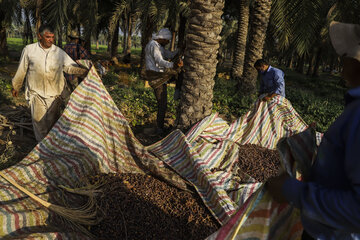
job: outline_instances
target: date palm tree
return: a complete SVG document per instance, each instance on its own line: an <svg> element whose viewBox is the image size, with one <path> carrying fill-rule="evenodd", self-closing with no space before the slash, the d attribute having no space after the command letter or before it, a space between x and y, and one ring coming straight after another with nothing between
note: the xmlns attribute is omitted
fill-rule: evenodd
<svg viewBox="0 0 360 240"><path fill-rule="evenodd" d="M253 66L256 60L262 58L263 54L263 50L264 44L266 37L267 27L269 22L271 6L272 0L254 0L253 9L250 20L251 18L249 37L249 42L247 46L245 58L245 62L243 74L240 80L239 84L240 92L245 95L250 95L256 93L256 86L257 72Z"/></svg>
<svg viewBox="0 0 360 240"><path fill-rule="evenodd" d="M216 72L217 58L217 54L219 47L219 37L222 27L222 21L221 17L223 12L224 4L224 0L192 0L190 6L191 11L188 20L188 25L186 37L186 44L184 66L185 73L182 88L182 92L177 117L177 127L183 130L187 129L200 120L212 113L212 105L214 81L214 77Z"/></svg>
<svg viewBox="0 0 360 240"><path fill-rule="evenodd" d="M168 10L167 6L168 6L167 0L150 0L146 1L139 1L137 6L139 10L140 14L140 21L139 28L141 32L141 44L142 48L141 55L141 72L143 72L145 67L144 61L145 57L145 48L147 44L151 39L153 32L158 31L161 27L165 25L168 17Z"/></svg>
<svg viewBox="0 0 360 240"><path fill-rule="evenodd" d="M232 77L238 80L241 78L243 71L244 62L245 58L245 54L247 38L248 34L249 16L250 0L242 0L238 1L238 19L237 34L236 45L234 53L234 58L232 67L231 72Z"/></svg>
<svg viewBox="0 0 360 240"><path fill-rule="evenodd" d="M8 56L7 35L7 29L15 18L20 18L17 9L19 9L19 3L18 1L6 0L1 0L0 3L0 55L5 57L9 57Z"/></svg>

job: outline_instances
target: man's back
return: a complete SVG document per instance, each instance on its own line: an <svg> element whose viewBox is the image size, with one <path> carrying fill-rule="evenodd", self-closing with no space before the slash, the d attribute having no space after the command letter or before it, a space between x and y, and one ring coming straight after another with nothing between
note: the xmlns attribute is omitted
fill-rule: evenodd
<svg viewBox="0 0 360 240"><path fill-rule="evenodd" d="M275 93L284 97L285 97L285 88L284 73L281 69L275 68L269 65L269 68L263 73L261 73L260 93Z"/></svg>

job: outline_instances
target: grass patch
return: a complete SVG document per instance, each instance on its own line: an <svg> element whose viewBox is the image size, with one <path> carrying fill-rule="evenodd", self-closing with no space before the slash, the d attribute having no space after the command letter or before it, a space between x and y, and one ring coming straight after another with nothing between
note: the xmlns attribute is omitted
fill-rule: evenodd
<svg viewBox="0 0 360 240"><path fill-rule="evenodd" d="M130 82L128 85L124 85L118 75L110 72L102 78L103 82L114 101L122 113L127 119L132 126L142 126L156 122L157 102L152 88L144 88L144 81L140 80L136 71L130 68L128 70ZM177 104L173 98L174 91L174 87L168 87L167 95L168 99L168 104L166 118L175 119L176 113L176 106Z"/></svg>
<svg viewBox="0 0 360 240"><path fill-rule="evenodd" d="M290 71L286 71L286 96L291 102L293 106L303 119L309 124L312 122L317 122L317 130L324 133L328 128L342 112L344 108L344 96L346 89L341 83L341 78L337 76L333 76L329 74L323 74L317 78L312 78Z"/></svg>

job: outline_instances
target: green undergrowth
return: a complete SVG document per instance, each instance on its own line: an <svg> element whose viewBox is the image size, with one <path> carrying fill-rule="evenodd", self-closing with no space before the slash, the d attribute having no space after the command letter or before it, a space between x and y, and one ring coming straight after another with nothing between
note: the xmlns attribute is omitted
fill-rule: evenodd
<svg viewBox="0 0 360 240"><path fill-rule="evenodd" d="M144 80L140 80L138 74L131 70L128 70L131 81L128 85L124 85L119 79L117 75L112 72L110 72L102 78L103 82L119 109L132 126L140 126L153 123L156 121L157 104L152 88L144 88ZM168 87L168 104L166 117L175 120L176 106L173 96L174 92L174 87Z"/></svg>
<svg viewBox="0 0 360 240"><path fill-rule="evenodd" d="M321 132L325 132L331 124L340 115L344 108L344 96L346 89L343 85L340 77L328 74L324 74L317 78L308 77L291 71L286 71L286 96L291 102L293 106L303 119L309 124L316 121L316 129Z"/></svg>
<svg viewBox="0 0 360 240"><path fill-rule="evenodd" d="M342 86L340 77L328 74L315 78L305 76L292 71L286 71L286 96L300 116L309 124L313 122L317 122L316 131L325 132L330 125L340 114L343 110L343 97L346 91L346 87ZM156 117L157 105L152 88L144 88L144 82L139 77L136 69L132 68L123 70L130 76L131 82L127 87L120 83L117 75L111 72L104 77L103 81L120 110L129 121L132 126L140 126L156 122ZM213 112L219 112L221 117L229 122L233 121L245 114L249 110L256 99L256 95L244 97L240 94L236 87L236 82L231 79L227 79L224 77L216 77L215 82L213 96ZM173 100L174 87L168 86L168 104L167 119L175 120L176 116L176 108L178 101Z"/></svg>

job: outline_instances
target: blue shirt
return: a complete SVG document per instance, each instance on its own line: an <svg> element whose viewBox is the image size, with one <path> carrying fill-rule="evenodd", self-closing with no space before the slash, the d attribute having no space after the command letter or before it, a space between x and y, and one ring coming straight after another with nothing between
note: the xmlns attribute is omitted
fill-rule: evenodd
<svg viewBox="0 0 360 240"><path fill-rule="evenodd" d="M260 91L259 89L260 94L267 93L272 94L270 93L275 93L285 97L285 87L284 76L284 72L279 69L269 66L267 70L263 73L260 73L261 78L260 87Z"/></svg>
<svg viewBox="0 0 360 240"><path fill-rule="evenodd" d="M302 220L303 225L306 231L316 239L360 239L360 86L348 91L346 97L346 105L344 111L330 127L324 135L318 150L317 158L311 170L311 178L309 182L301 182L294 179L288 179L283 186L283 193L288 200L301 210Z"/></svg>

